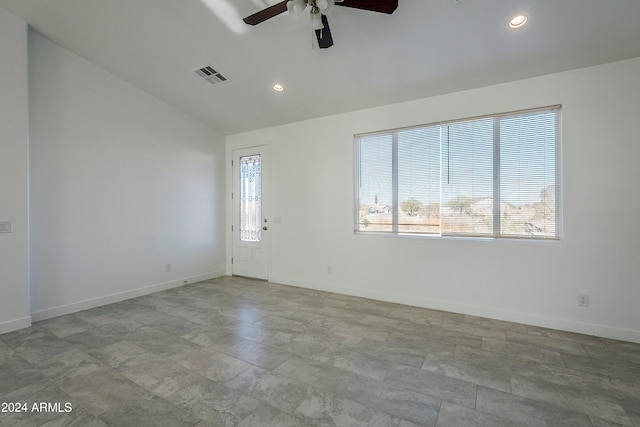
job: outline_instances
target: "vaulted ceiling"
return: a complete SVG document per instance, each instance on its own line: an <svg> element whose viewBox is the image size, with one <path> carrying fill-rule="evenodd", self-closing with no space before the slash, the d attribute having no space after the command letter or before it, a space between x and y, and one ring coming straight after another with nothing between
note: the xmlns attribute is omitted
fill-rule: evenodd
<svg viewBox="0 0 640 427"><path fill-rule="evenodd" d="M0 0L0 7L21 18L49 39L153 95L228 134L509 81L640 56L640 0L400 0L395 14L388 15L337 6L328 17L335 45L329 49L317 49L307 13L297 17L284 13L254 27L245 24L240 19L280 0ZM228 79L225 83L210 85L192 71L208 63ZM528 24L517 30L510 29L507 22L519 12L528 16ZM271 88L276 82L284 85L284 91L277 93Z"/></svg>

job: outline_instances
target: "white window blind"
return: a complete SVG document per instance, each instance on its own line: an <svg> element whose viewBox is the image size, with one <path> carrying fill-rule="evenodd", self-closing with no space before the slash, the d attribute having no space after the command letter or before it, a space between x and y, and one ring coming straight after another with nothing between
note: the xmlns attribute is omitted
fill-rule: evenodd
<svg viewBox="0 0 640 427"><path fill-rule="evenodd" d="M448 122L373 134L356 136L357 151L356 232L381 232L481 237L512 237L546 239L559 239L559 177L559 106L543 109Z"/></svg>
<svg viewBox="0 0 640 427"><path fill-rule="evenodd" d="M393 146L392 141L393 135L387 134L370 136L359 143L360 173L360 180L363 190L360 194L359 205L360 221L364 227L371 231L389 232L393 231L392 217L393 193Z"/></svg>
<svg viewBox="0 0 640 427"><path fill-rule="evenodd" d="M440 142L439 129L435 127L427 127L398 131L398 232L407 233L438 233L440 226L440 171Z"/></svg>
<svg viewBox="0 0 640 427"><path fill-rule="evenodd" d="M441 231L443 235L468 235L489 236L493 235L493 122L491 118L487 118L442 125L443 131L442 141L444 154L442 172L442 227Z"/></svg>
<svg viewBox="0 0 640 427"><path fill-rule="evenodd" d="M500 154L499 158L500 174L500 234L507 236L526 236L557 237L558 211L556 206L557 184L557 150L558 110L554 110L535 114L520 115L499 118L500 140Z"/></svg>

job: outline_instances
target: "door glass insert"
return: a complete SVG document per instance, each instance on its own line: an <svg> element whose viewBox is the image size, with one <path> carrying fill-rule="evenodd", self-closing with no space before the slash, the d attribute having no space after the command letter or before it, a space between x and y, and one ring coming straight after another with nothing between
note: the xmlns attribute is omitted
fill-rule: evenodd
<svg viewBox="0 0 640 427"><path fill-rule="evenodd" d="M250 242L259 242L261 238L261 157L260 154L240 157L240 207L239 211L240 215L240 240Z"/></svg>

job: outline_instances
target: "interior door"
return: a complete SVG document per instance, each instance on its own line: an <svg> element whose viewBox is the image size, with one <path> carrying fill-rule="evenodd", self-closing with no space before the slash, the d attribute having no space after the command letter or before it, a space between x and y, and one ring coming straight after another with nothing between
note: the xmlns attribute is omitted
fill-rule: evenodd
<svg viewBox="0 0 640 427"><path fill-rule="evenodd" d="M232 166L233 180L232 198L233 210L232 235L233 244L232 267L232 274L267 280L269 276L269 231L270 226L268 213L269 191L269 170L268 145L234 150Z"/></svg>

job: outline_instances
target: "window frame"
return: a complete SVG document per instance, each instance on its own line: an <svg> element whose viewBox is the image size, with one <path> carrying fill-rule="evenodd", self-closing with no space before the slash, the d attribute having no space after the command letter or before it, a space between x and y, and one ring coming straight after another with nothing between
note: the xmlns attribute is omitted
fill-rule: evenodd
<svg viewBox="0 0 640 427"><path fill-rule="evenodd" d="M484 115L436 122L356 134L354 136L354 192L353 196L354 204L354 234L370 235L405 236L420 238L443 238L485 240L504 240L509 239L540 242L558 242L563 240L562 158L562 104ZM493 233L487 234L442 233L442 215L440 219L440 228L438 233L416 232L404 232L399 230L398 214L399 210L398 165L398 136L399 132L438 126L439 127L482 119L493 119L493 125L493 215ZM501 234L500 146L500 119L520 117L551 111L556 113L555 122L555 236L540 236L509 234ZM361 170L360 142L362 138L382 135L390 135L392 140L392 224L391 231L382 231L378 230L370 231L361 229L360 218L360 206ZM439 154L442 160L442 147ZM439 169L442 173L442 164ZM439 208L442 209L442 201Z"/></svg>

